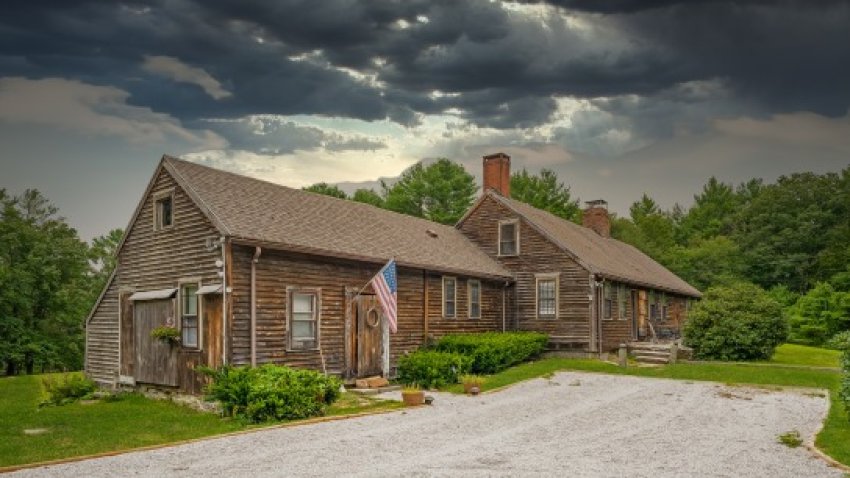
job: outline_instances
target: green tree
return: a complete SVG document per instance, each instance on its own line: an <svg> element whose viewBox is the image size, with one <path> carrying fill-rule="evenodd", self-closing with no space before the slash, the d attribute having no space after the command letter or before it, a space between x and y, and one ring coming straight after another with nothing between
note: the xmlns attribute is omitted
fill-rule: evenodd
<svg viewBox="0 0 850 478"><path fill-rule="evenodd" d="M701 290L717 285L727 284L743 280L744 268L742 260L743 255L737 245L726 236L719 236L708 239L694 239L689 246L674 246L663 255L663 263L675 273L692 285Z"/></svg>
<svg viewBox="0 0 850 478"><path fill-rule="evenodd" d="M513 199L527 203L539 209L545 210L555 215L574 222L580 222L581 212L578 201L571 198L570 188L559 181L556 173L548 169L542 169L539 175L529 174L525 168L513 173L510 180L511 195Z"/></svg>
<svg viewBox="0 0 850 478"><path fill-rule="evenodd" d="M5 190L0 190L0 290L0 358L8 374L15 374L22 370L32 374L37 367L41 370L62 369L79 369L82 365L84 342L83 320L91 302L91 279L89 275L88 247L57 213L57 208L36 190L28 190L16 197L8 195Z"/></svg>
<svg viewBox="0 0 850 478"><path fill-rule="evenodd" d="M477 188L473 178L462 166L447 159L442 158L426 167L419 163L405 170L398 181L390 187L382 182L386 209L446 224L454 224L459 220L472 204Z"/></svg>
<svg viewBox="0 0 850 478"><path fill-rule="evenodd" d="M623 218L615 218L612 222L612 237L633 245L651 257L663 263L667 254L675 245L675 231L676 225L670 214L662 211L655 201L645 194L629 208L631 220Z"/></svg>
<svg viewBox="0 0 850 478"><path fill-rule="evenodd" d="M850 330L850 292L836 291L829 283L821 282L798 299L796 303L788 309L792 341L812 345L820 345L837 333L846 330Z"/></svg>
<svg viewBox="0 0 850 478"><path fill-rule="evenodd" d="M850 230L850 180L846 169L841 176L833 173L822 175L811 173L801 173L780 177L777 183L764 186L746 207L742 208L736 222L733 238L744 252L748 278L766 288L781 283L796 291L803 292L819 281L828 280L832 275L845 269L850 258L846 238Z"/></svg>
<svg viewBox="0 0 850 478"><path fill-rule="evenodd" d="M91 289L96 299L115 267L117 259L116 255L118 246L123 236L123 229L114 229L105 235L99 236L93 239L90 245L88 254L90 263L92 279Z"/></svg>
<svg viewBox="0 0 850 478"><path fill-rule="evenodd" d="M384 207L384 200L377 192L372 189L367 189L361 188L356 190L352 198L353 201L369 204L379 207Z"/></svg>
<svg viewBox="0 0 850 478"><path fill-rule="evenodd" d="M686 344L694 349L694 353L697 358L731 361L768 359L773 355L775 348L786 340L788 335L787 323L780 304L771 298L764 290L753 284L747 283L738 283L733 285L713 287L709 289L691 311L683 330Z"/></svg>
<svg viewBox="0 0 850 478"><path fill-rule="evenodd" d="M731 185L718 181L715 177L711 177L700 194L694 196L695 203L682 219L682 236L688 240L699 238L709 239L720 235L726 235L730 234L741 199L734 191Z"/></svg>
<svg viewBox="0 0 850 478"><path fill-rule="evenodd" d="M348 199L347 194L343 191L336 185L331 185L325 182L320 182L303 188L303 190L316 193L338 198L343 199Z"/></svg>

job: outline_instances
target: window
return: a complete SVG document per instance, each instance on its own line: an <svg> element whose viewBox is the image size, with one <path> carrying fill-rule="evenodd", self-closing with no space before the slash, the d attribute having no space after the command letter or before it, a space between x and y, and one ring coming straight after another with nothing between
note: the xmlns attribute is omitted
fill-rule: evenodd
<svg viewBox="0 0 850 478"><path fill-rule="evenodd" d="M443 317L456 317L456 279L452 277L447 277L443 276Z"/></svg>
<svg viewBox="0 0 850 478"><path fill-rule="evenodd" d="M658 304L657 303L656 294L654 291L650 291L649 296L650 320L658 320L659 316Z"/></svg>
<svg viewBox="0 0 850 478"><path fill-rule="evenodd" d="M181 342L183 347L192 348L199 348L199 327L198 298L197 294L198 284L186 284L181 286L181 294L180 298L181 310Z"/></svg>
<svg viewBox="0 0 850 478"><path fill-rule="evenodd" d="M666 321L668 316L668 303L666 293L662 292L659 307L660 321Z"/></svg>
<svg viewBox="0 0 850 478"><path fill-rule="evenodd" d="M469 318L481 318L481 283L477 280L469 280L468 283L469 311Z"/></svg>
<svg viewBox="0 0 850 478"><path fill-rule="evenodd" d="M613 305L611 285L609 282L603 282L603 295L604 313L603 318L608 320L612 319L612 311Z"/></svg>
<svg viewBox="0 0 850 478"><path fill-rule="evenodd" d="M158 198L155 202L154 217L156 231L171 227L173 224L173 197L170 193L169 195Z"/></svg>
<svg viewBox="0 0 850 478"><path fill-rule="evenodd" d="M508 221L503 221L499 223L499 256L506 256L517 255L519 252L519 239L518 235L519 229L517 220L512 220Z"/></svg>
<svg viewBox="0 0 850 478"><path fill-rule="evenodd" d="M628 291L624 283L620 283L617 290L618 310L618 317L621 321L626 319L626 300Z"/></svg>
<svg viewBox="0 0 850 478"><path fill-rule="evenodd" d="M537 277L537 311L538 317L553 318L557 317L557 299L558 279L556 275L542 275Z"/></svg>
<svg viewBox="0 0 850 478"><path fill-rule="evenodd" d="M319 295L317 291L308 291L293 289L288 290L289 302L288 306L289 314L290 350L303 350L314 349L318 347L318 324L319 320L318 313L319 308L318 303Z"/></svg>

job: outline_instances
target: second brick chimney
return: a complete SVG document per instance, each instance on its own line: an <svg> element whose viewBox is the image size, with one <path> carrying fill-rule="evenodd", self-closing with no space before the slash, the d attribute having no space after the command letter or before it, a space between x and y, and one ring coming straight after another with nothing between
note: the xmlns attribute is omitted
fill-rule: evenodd
<svg viewBox="0 0 850 478"><path fill-rule="evenodd" d="M483 191L493 190L505 197L510 197L510 156L501 152L483 156Z"/></svg>
<svg viewBox="0 0 850 478"><path fill-rule="evenodd" d="M601 200L586 201L587 208L583 211L582 220L583 226L591 229L603 237L610 237L610 220L607 208L607 201Z"/></svg>

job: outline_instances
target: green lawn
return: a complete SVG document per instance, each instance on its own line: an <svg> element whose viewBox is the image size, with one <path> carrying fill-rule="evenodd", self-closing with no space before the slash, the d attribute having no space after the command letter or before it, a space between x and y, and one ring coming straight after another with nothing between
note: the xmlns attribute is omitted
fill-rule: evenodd
<svg viewBox="0 0 850 478"><path fill-rule="evenodd" d="M155 445L243 430L252 428L236 420L224 419L210 413L201 413L167 401L152 400L136 394L129 394L120 401L110 402L101 401L87 405L78 403L57 407L37 408L42 395L40 376L20 376L0 379L0 467ZM401 407L400 403L373 400L346 393L328 411L328 415L336 416ZM40 428L48 430L44 434L26 435L23 430Z"/></svg>
<svg viewBox="0 0 850 478"><path fill-rule="evenodd" d="M839 351L801 345L789 344L785 344L777 348L776 352L769 362L774 364L793 365L802 365L816 367L831 367L835 368L839 367L839 362L841 353Z"/></svg>
<svg viewBox="0 0 850 478"><path fill-rule="evenodd" d="M783 347L786 351L778 365L764 364L716 363L683 363L658 367L637 367L621 368L613 364L596 360L568 359L553 358L523 364L488 377L482 387L483 391L497 389L520 381L549 375L557 371L567 370L699 381L713 381L730 384L746 384L785 387L814 387L829 390L831 407L823 429L817 437L816 444L820 449L841 463L850 465L850 418L839 400L837 392L840 380L840 371L820 368L790 367L786 365L816 364L820 367L825 361L817 356L828 356L823 349L814 349L815 358L804 356L799 349ZM447 388L451 392L462 393L462 386L456 385Z"/></svg>

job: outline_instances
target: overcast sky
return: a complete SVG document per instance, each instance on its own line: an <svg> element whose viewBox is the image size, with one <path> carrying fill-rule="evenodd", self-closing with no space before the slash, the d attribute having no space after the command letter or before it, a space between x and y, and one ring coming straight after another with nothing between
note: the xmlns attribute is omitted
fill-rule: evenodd
<svg viewBox="0 0 850 478"><path fill-rule="evenodd" d="M564 0L548 2L453 1L169 0L136 3L6 0L0 6L0 187L17 194L27 187L42 190L86 239L126 224L160 156L167 153L295 187L318 182L367 182L394 176L421 159L445 157L464 163L470 173L480 176L481 155L501 151L511 154L514 168L553 168L582 200L606 198L613 210L622 212L645 191L667 208L677 202L687 206L710 175L735 183L757 176L769 180L796 171L838 171L850 164L850 5L846 2Z"/></svg>

